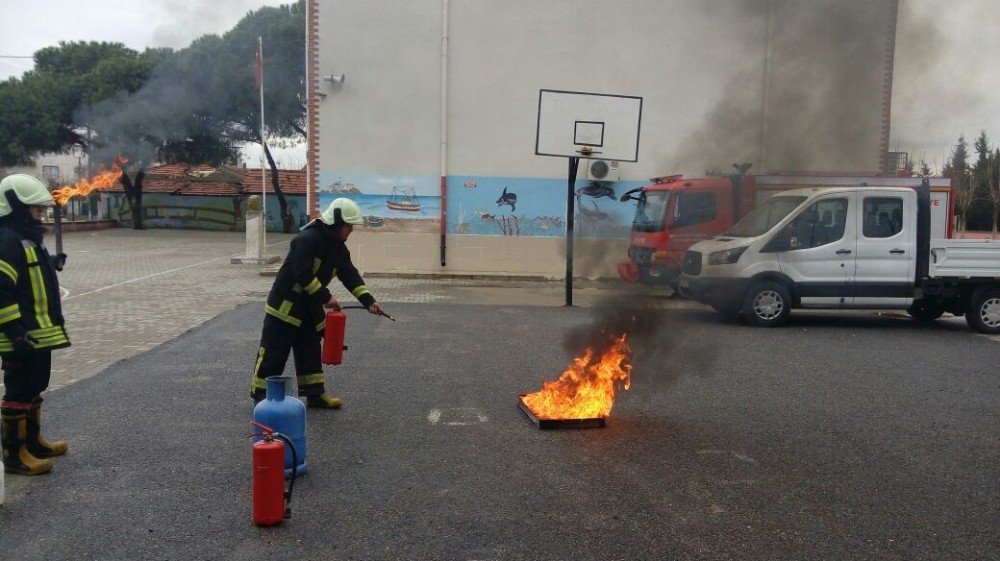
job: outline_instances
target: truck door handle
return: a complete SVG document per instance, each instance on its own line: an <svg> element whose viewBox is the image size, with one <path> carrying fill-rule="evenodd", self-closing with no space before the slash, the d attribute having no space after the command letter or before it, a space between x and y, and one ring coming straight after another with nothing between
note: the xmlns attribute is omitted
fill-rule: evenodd
<svg viewBox="0 0 1000 561"><path fill-rule="evenodd" d="M904 254L905 252L905 250L896 248L896 249L889 250L891 254Z"/></svg>
<svg viewBox="0 0 1000 561"><path fill-rule="evenodd" d="M853 252L850 250L845 249L841 249L836 251L836 254L841 255L851 254Z"/></svg>

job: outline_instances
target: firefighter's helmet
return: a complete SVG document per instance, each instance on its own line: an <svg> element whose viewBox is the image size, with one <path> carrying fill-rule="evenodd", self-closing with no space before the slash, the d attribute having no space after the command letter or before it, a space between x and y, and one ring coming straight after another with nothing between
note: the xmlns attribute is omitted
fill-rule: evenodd
<svg viewBox="0 0 1000 561"><path fill-rule="evenodd" d="M336 198L321 215L321 219L324 224L331 225L349 224L352 225L362 225L364 221L360 208L355 202L347 198Z"/></svg>
<svg viewBox="0 0 1000 561"><path fill-rule="evenodd" d="M0 204L0 217L9 215L14 212L14 207L18 202L26 206L37 205L51 206L54 202L52 196L44 183L35 177L25 174L16 174L5 177L0 183Z"/></svg>

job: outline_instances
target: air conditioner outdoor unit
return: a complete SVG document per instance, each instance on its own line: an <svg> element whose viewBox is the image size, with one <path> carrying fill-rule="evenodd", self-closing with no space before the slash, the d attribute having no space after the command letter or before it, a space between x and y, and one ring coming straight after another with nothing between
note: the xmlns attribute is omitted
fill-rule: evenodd
<svg viewBox="0 0 1000 561"><path fill-rule="evenodd" d="M596 181L617 182L620 178L620 173L619 166L617 161L607 160L595 159L593 160L587 160L587 176L588 180Z"/></svg>

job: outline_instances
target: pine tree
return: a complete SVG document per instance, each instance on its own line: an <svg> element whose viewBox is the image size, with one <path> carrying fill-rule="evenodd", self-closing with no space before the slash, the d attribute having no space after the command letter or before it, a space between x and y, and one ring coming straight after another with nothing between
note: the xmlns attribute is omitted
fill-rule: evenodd
<svg viewBox="0 0 1000 561"><path fill-rule="evenodd" d="M959 229L964 230L966 226L968 211L972 204L977 199L968 164L968 143L961 134L949 160L944 167L942 174L952 180L952 185L955 196L955 208L959 219Z"/></svg>
<svg viewBox="0 0 1000 561"><path fill-rule="evenodd" d="M927 162L922 157L920 161L918 176L923 177L929 177L932 175L932 171L929 166Z"/></svg>

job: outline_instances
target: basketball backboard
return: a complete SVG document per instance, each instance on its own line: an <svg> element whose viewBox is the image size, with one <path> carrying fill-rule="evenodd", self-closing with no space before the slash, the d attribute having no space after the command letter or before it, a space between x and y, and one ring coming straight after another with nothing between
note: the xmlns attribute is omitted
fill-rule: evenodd
<svg viewBox="0 0 1000 561"><path fill-rule="evenodd" d="M630 162L637 162L642 106L642 97L541 89L539 95L536 140L536 155L603 159Z"/></svg>

